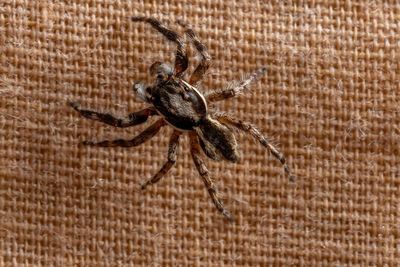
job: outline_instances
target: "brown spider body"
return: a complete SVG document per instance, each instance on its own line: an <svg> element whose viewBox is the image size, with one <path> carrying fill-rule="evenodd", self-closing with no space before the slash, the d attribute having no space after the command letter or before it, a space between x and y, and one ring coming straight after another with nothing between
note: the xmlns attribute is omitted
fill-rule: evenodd
<svg viewBox="0 0 400 267"><path fill-rule="evenodd" d="M282 163L285 171L293 182L294 178L282 153L273 145L251 124L238 120L226 115L210 113L207 107L207 103L222 100L236 96L244 90L250 82L266 71L265 67L253 73L247 80L241 82L237 87L219 91L210 92L206 97L196 88L197 83L202 79L209 66L211 58L205 47L199 40L196 34L182 21L177 22L184 27L187 34L202 57L201 61L187 83L183 78L183 74L188 66L188 60L185 48L180 36L155 19L143 17L133 17L132 21L142 21L148 23L170 40L177 44L177 49L174 68L165 63L155 62L150 68L150 74L156 78L154 84L146 88L143 82L134 85L135 91L140 98L152 106L130 114L125 118L118 118L112 115L84 109L74 102L70 102L71 106L83 116L90 119L100 121L118 127L128 127L143 123L151 116L158 116L162 117L137 136L130 140L117 139L112 141L107 140L97 143L85 141L82 144L101 147L113 147L117 146L128 147L137 146L150 139L167 123L175 128L170 138L168 154L168 160L158 172L142 186L142 190L148 185L156 183L169 171L176 161L180 134L187 132L190 138L191 154L195 165L217 209L221 212L230 220L232 219L219 198L206 166L201 156L201 150L210 158L214 160L225 159L232 162L238 162L238 150L235 136L228 126L236 128L250 134L265 147Z"/></svg>
<svg viewBox="0 0 400 267"><path fill-rule="evenodd" d="M149 99L156 109L159 114L162 115L165 120L177 129L186 131L193 130L201 124L205 119L207 115L207 105L204 96L195 88L180 78L172 76L168 80L159 82L154 86L146 89L150 95Z"/></svg>
<svg viewBox="0 0 400 267"><path fill-rule="evenodd" d="M207 104L204 96L195 87L178 77L173 76L167 77L159 74L159 78L154 86L146 88L147 100L152 103L157 111L167 122L178 130L185 131L190 131L194 130L198 133L201 146L206 155L215 160L220 160L222 155L224 158L233 162L237 162L238 154L235 136L230 132L228 128L217 121L212 119L208 114L207 109ZM160 64L166 65L164 62Z"/></svg>

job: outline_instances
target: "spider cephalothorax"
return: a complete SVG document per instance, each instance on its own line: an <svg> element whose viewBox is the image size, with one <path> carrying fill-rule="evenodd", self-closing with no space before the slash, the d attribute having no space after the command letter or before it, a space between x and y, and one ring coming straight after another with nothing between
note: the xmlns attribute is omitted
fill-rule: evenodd
<svg viewBox="0 0 400 267"><path fill-rule="evenodd" d="M195 86L203 77L208 68L211 59L205 47L199 40L196 34L182 21L177 22L184 27L185 31L202 57L201 61L187 83L182 76L188 66L188 60L185 47L179 34L169 29L159 21L151 18L141 17L133 17L132 20L146 22L161 33L168 39L177 44L177 49L174 68L165 63L155 61L150 68L150 74L155 77L155 83L147 88L142 82L134 85L135 92L144 101L151 105L147 108L130 114L125 118L117 118L112 115L84 109L74 102L70 102L71 106L86 118L103 122L118 127L128 127L143 123L151 116L162 116L158 120L137 136L130 140L119 139L110 141L108 140L96 143L86 141L82 144L101 147L113 147L117 146L130 147L139 145L151 138L164 126L168 124L175 128L170 139L167 163L157 173L142 186L143 190L148 185L156 183L169 171L176 161L179 138L182 133L187 132L190 138L191 152L193 160L217 209L232 221L231 215L227 212L218 196L210 175L201 156L201 150L210 158L216 160L225 159L232 162L238 162L238 151L236 139L229 126L242 130L249 133L272 153L283 165L286 173L294 180L283 154L272 144L252 125L224 114L212 114L207 107L207 103L234 97L244 90L249 83L266 70L262 68L251 75L247 80L243 81L236 87L219 91L215 91L203 96Z"/></svg>

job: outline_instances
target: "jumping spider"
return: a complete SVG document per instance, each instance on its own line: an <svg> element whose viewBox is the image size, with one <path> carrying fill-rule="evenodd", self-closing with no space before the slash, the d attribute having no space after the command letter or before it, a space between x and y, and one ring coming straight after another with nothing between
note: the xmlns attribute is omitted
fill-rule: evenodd
<svg viewBox="0 0 400 267"><path fill-rule="evenodd" d="M224 159L235 163L238 159L238 150L235 136L228 126L241 130L250 134L265 147L279 160L292 181L294 177L291 172L282 153L272 144L251 124L233 118L224 114L210 114L206 104L234 97L240 93L254 80L261 74L265 72L267 68L262 68L233 88L211 92L203 96L196 87L209 67L211 58L206 49L192 29L186 24L179 20L178 22L183 28L201 56L201 61L187 82L183 79L183 75L188 66L188 60L184 44L180 35L172 30L156 19L144 17L133 17L132 21L146 22L168 39L176 44L177 48L174 69L166 63L160 62L153 63L150 68L150 74L155 77L155 83L151 86L145 87L144 83L135 84L134 89L139 98L151 105L143 110L129 114L126 118L118 118L112 115L84 109L74 102L69 104L84 117L118 127L127 127L144 123L150 116L161 116L158 120L137 136L130 140L108 140L96 143L84 140L83 145L102 147L130 147L137 146L152 138L165 125L171 125L174 129L169 142L168 160L154 176L142 185L142 189L159 181L171 168L176 163L179 138L185 131L190 137L191 154L195 165L217 209L232 222L232 217L224 207L222 202L218 197L214 185L201 154L201 149L210 158L214 160Z"/></svg>

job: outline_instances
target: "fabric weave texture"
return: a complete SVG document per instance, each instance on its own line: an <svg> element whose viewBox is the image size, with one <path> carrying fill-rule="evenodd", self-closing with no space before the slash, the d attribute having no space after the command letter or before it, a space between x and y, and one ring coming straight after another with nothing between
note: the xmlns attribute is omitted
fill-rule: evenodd
<svg viewBox="0 0 400 267"><path fill-rule="evenodd" d="M0 8L0 266L399 266L400 256L400 87L400 1L347 1L329 0L307 1L245 1L199 0L187 1L57 0L51 1L1 0ZM72 100L87 108L122 116L147 106L134 95L132 85L139 81L152 83L147 70L155 60L173 63L176 46L147 25L130 21L130 16L151 16L165 22L173 29L184 33L176 21L182 19L193 27L213 58L212 66L199 88L203 93L232 86L263 66L268 71L239 97L218 103L216 109L254 124L282 150L298 179L290 183L279 162L248 135L237 133L241 156L238 163L206 161L220 195L235 221L229 223L214 207L191 159L188 136L181 137L177 165L158 183L141 192L140 185L156 173L166 160L171 127L165 127L152 139L137 148L100 148L79 146L80 141L134 137L155 120L130 128L116 128L80 117L67 103ZM200 58L185 36L190 56L188 75L194 69Z"/></svg>

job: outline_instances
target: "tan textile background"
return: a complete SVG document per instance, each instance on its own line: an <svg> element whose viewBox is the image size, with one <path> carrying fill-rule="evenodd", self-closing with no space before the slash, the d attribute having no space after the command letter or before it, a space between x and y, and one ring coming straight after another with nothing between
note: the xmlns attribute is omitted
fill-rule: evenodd
<svg viewBox="0 0 400 267"><path fill-rule="evenodd" d="M396 266L400 259L400 181L399 155L400 115L400 3L396 1L216 1L206 0L182 1L133 1L111 0L46 1L2 0L0 4L0 211L0 266L90 266L183 265L311 266ZM122 115L145 107L132 93L133 81L148 80L147 69L156 60L173 61L174 47L148 26L130 22L131 15L150 15L163 20L176 30L181 28L174 22L179 18L191 23L209 49L214 59L213 65L201 87L203 91L222 88L263 66L267 67L267 74L252 86L252 90L237 99L219 103L218 109L252 122L275 141L286 155L298 178L295 184L289 182L279 163L247 135L238 135L242 159L236 164L206 161L227 208L236 219L230 224L215 209L191 160L187 137L182 138L177 166L156 185L142 192L139 185L155 173L165 161L171 128L165 128L150 141L136 148L91 148L78 146L79 141L133 137L149 124L126 129L119 129L82 118L66 104L70 99L92 109ZM198 59L191 58L191 71ZM196 56L192 47L189 54Z"/></svg>

